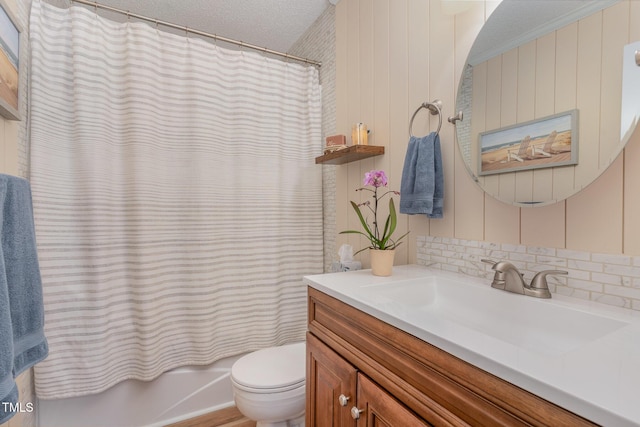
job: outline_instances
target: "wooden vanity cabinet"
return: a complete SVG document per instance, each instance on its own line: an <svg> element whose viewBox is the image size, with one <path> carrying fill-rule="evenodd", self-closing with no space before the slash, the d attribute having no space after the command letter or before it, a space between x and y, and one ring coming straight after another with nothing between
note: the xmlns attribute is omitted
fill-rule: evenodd
<svg viewBox="0 0 640 427"><path fill-rule="evenodd" d="M376 426L415 427L426 426L567 426L576 427L597 425L577 415L490 374L382 321L313 288L309 288L309 318L307 338L307 427L355 427ZM356 421L352 416L352 410L360 417Z"/></svg>
<svg viewBox="0 0 640 427"><path fill-rule="evenodd" d="M306 425L320 427L395 426L413 426L417 427L430 425L419 418L370 379L364 375L310 333L307 333L307 356L308 368Z"/></svg>
<svg viewBox="0 0 640 427"><path fill-rule="evenodd" d="M388 394L379 386L363 374L359 373L358 378L357 407L351 409L359 412L362 411L358 419L358 426L370 426L391 427L395 426L418 427L427 427L431 425L421 419L401 403Z"/></svg>
<svg viewBox="0 0 640 427"><path fill-rule="evenodd" d="M354 404L357 393L357 369L311 334L307 333L307 343L306 408L306 425L320 427L356 427L356 420L350 416L350 409Z"/></svg>

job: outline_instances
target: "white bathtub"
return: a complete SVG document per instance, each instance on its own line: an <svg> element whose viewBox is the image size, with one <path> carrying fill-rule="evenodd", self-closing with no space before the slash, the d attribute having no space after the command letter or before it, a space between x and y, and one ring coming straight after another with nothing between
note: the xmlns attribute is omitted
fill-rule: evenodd
<svg viewBox="0 0 640 427"><path fill-rule="evenodd" d="M40 400L36 403L39 427L159 427L234 405L230 377L230 368L240 356L220 360L209 366L177 368L162 375L152 382L144 382L133 380L124 381L104 392L96 395L56 400Z"/></svg>

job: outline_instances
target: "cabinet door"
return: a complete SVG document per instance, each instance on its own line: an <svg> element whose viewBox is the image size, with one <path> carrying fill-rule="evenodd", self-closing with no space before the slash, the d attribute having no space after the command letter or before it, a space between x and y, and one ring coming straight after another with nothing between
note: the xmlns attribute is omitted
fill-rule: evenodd
<svg viewBox="0 0 640 427"><path fill-rule="evenodd" d="M431 426L427 422L420 418L391 396L367 377L358 373L358 382L357 409L353 408L354 411L361 411L360 415L358 419L357 427L424 427Z"/></svg>
<svg viewBox="0 0 640 427"><path fill-rule="evenodd" d="M357 373L356 369L327 346L308 332L306 344L307 349L306 422L306 427L356 427L356 421L351 417L350 408L355 404Z"/></svg>

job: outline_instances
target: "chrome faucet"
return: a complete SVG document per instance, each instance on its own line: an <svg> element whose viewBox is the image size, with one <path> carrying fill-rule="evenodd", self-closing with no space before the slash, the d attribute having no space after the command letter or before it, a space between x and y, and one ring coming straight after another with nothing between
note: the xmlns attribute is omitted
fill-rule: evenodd
<svg viewBox="0 0 640 427"><path fill-rule="evenodd" d="M548 287L546 276L553 274L568 274L568 272L563 270L547 270L537 273L533 278L529 286L525 282L523 276L513 264L507 261L495 261L487 259L480 260L486 263L492 264L492 268L495 272L494 278L491 287L515 293L522 294L539 298L551 298L551 294Z"/></svg>

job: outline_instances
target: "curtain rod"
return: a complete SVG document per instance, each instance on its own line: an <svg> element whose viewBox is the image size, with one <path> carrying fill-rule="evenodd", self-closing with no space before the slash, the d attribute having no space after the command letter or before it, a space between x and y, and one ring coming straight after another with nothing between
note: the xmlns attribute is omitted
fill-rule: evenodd
<svg viewBox="0 0 640 427"><path fill-rule="evenodd" d="M321 62L316 61L277 51L225 37L186 27L136 14L128 11L86 0L72 0L70 1L118 13L141 20L180 30L198 35L233 44L245 48L252 49L258 51L309 64L319 67L321 67Z"/></svg>

